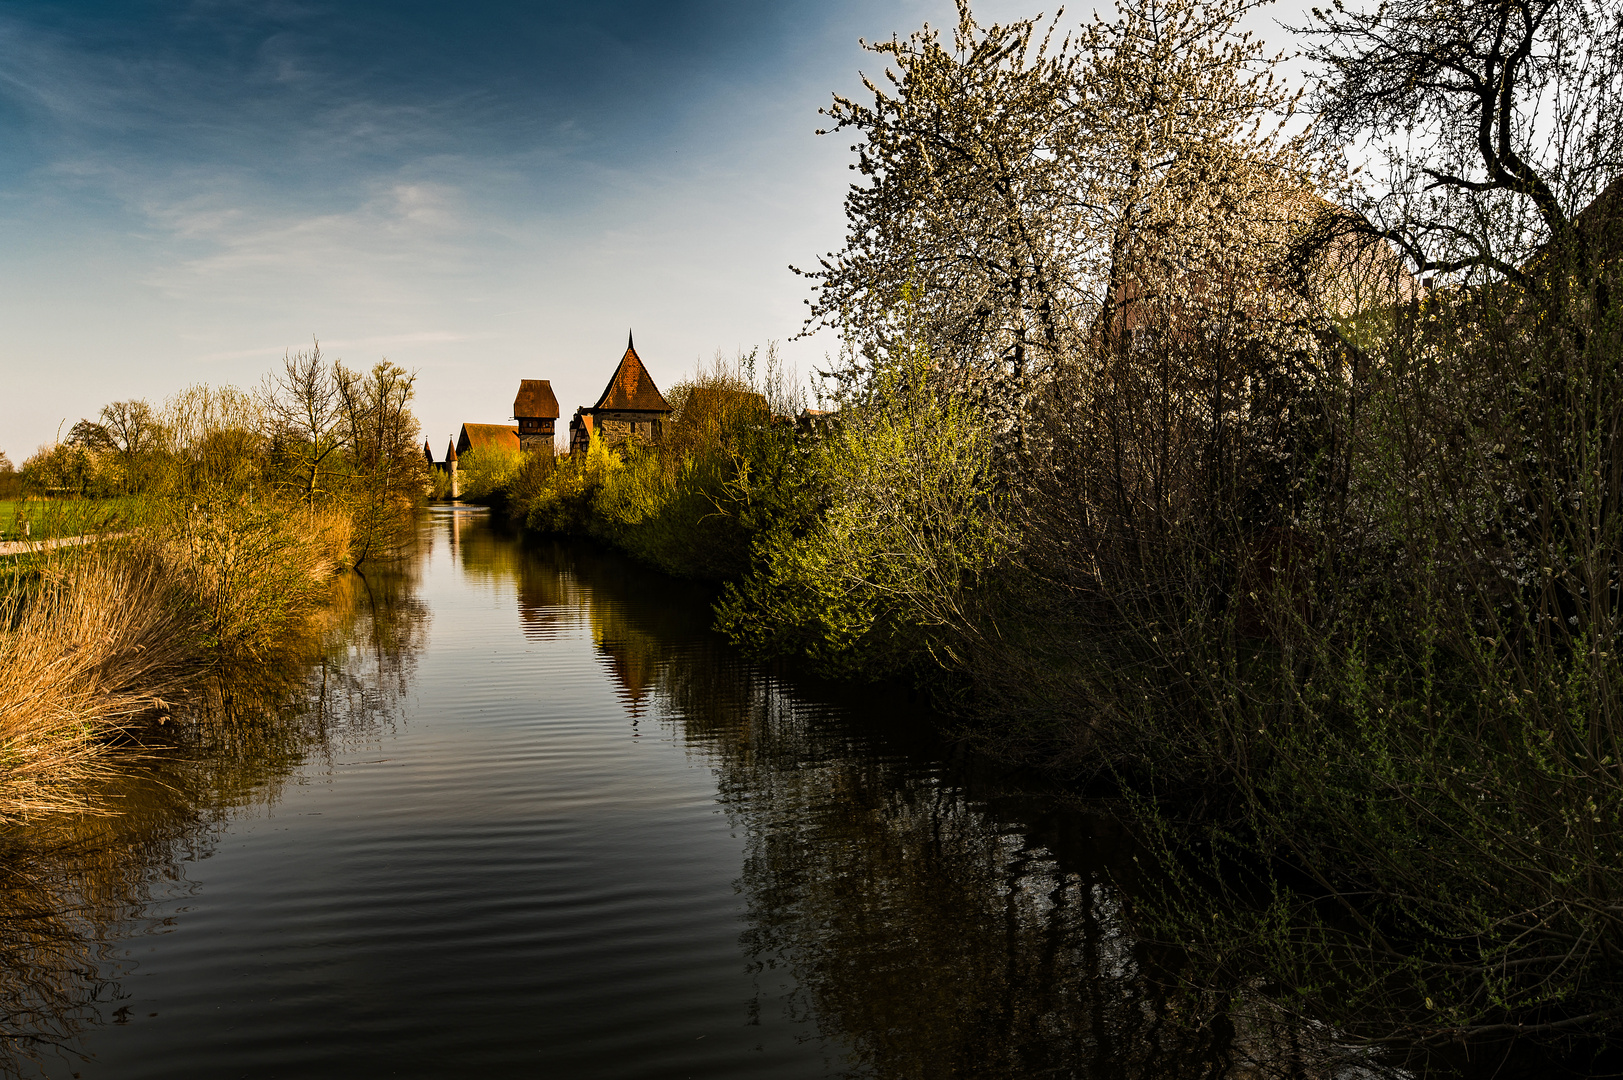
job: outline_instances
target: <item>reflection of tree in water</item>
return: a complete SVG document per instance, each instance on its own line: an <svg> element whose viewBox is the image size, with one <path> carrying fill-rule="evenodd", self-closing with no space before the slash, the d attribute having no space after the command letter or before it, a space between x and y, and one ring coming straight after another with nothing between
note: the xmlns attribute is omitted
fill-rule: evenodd
<svg viewBox="0 0 1623 1080"><path fill-rule="evenodd" d="M272 663L218 674L175 711L176 723L146 734L125 768L94 793L101 814L65 815L0 832L0 1076L22 1073L28 1059L56 1048L71 1055L74 1036L88 1024L126 1018L118 1009L120 963L109 944L138 930L153 899L189 890L184 865L205 855L230 819L274 804L290 773L307 760L351 751L394 723L424 637L427 611L417 595L416 563L340 578L318 634Z"/></svg>
<svg viewBox="0 0 1623 1080"><path fill-rule="evenodd" d="M1109 817L1084 813L1051 796L1014 794L1009 779L944 765L919 727L908 731L898 714L921 711L902 696L872 691L838 707L819 706L779 679L741 661L706 630L704 596L671 596L687 587L579 547L535 550L521 576L554 580L523 585L519 594L583 608L601 652L637 713L647 706L712 763L730 822L747 840L740 885L748 907L743 944L760 990L751 1011L788 989L791 1015L834 1045L848 1046L852 1073L882 1077L1370 1077L1368 1059L1343 1057L1326 1034L1278 1023L1257 994L1167 993L1150 973L1159 969L1128 932L1118 882L1130 881L1131 854Z"/></svg>
<svg viewBox="0 0 1623 1080"><path fill-rule="evenodd" d="M1074 1075L1195 1076L1208 1074L1211 1028L1179 1028L1142 973L1104 862L1114 854L1104 846L1079 844L1081 857L1064 865L1050 848L941 773L899 756L877 754L815 711L796 705L769 687L735 730L746 752L732 752L728 739L714 739L725 804L748 840L742 884L749 901L748 947L767 991L779 968L794 974L794 1010L825 1034L847 1039L860 1072L886 1077Z"/></svg>

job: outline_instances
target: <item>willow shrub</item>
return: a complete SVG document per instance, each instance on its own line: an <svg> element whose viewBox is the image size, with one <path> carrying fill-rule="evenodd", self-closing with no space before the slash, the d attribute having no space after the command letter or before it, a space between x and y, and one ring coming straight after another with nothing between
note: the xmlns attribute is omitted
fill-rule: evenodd
<svg viewBox="0 0 1623 1080"><path fill-rule="evenodd" d="M594 436L585 454L561 458L540 454L528 455L504 494L510 513L532 531L568 535L585 535L590 525L593 501L609 477L624 465L620 456Z"/></svg>
<svg viewBox="0 0 1623 1080"><path fill-rule="evenodd" d="M729 583L718 607L718 628L757 654L805 656L827 674L875 677L911 667L933 656L950 664L970 627L977 586L1009 547L992 464L992 438L981 414L965 400L930 385L928 357L908 352L880 371L867 405L845 409L822 437L805 439L791 460L794 477L777 479L778 500L752 544L752 568L740 581Z"/></svg>
<svg viewBox="0 0 1623 1080"><path fill-rule="evenodd" d="M472 502L485 503L497 503L504 499L512 486L525 462L525 456L518 450L493 447L482 449L471 449L458 457L458 479L462 498Z"/></svg>

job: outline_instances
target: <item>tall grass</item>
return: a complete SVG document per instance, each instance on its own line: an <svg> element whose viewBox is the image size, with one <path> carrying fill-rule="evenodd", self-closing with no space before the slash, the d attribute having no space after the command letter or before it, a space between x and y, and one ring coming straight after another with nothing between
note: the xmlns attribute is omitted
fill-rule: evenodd
<svg viewBox="0 0 1623 1080"><path fill-rule="evenodd" d="M347 514L240 499L193 506L127 539L92 550L56 555L15 576L0 606L0 823L11 823L58 811L88 809L87 791L142 745L142 729L169 722L171 708L202 674L225 667L266 661L296 644L330 594L333 573L343 565L349 545Z"/></svg>
<svg viewBox="0 0 1623 1080"><path fill-rule="evenodd" d="M91 554L49 564L31 587L16 589L0 605L0 768L0 822L8 823L46 812L86 808L85 782L107 774L109 746L145 714L159 713L183 689L189 664L198 657L201 643L175 585L154 553Z"/></svg>

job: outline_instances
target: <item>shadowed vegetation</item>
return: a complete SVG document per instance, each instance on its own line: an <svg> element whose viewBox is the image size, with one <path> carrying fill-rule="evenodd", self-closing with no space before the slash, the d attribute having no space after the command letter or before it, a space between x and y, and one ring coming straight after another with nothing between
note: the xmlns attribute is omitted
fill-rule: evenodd
<svg viewBox="0 0 1623 1080"><path fill-rule="evenodd" d="M1318 69L1300 93L1283 83L1272 55L1237 28L1249 4L1134 0L1064 36L1030 20L982 26L962 4L956 26L875 43L886 73L825 112L857 145L846 245L812 269L812 320L844 343L823 384L837 416L805 426L753 422L726 437L539 466L516 508L533 528L597 536L671 571L727 579L718 625L760 655L803 655L831 674L925 678L981 747L1123 798L1158 871L1130 917L1185 958L1188 988L1252 986L1277 1010L1425 1072L1618 1071L1623 1012L1623 660L1623 381L1623 174L1623 10L1590 0L1336 7L1305 30ZM1341 153L1356 140L1383 168L1352 175Z"/></svg>

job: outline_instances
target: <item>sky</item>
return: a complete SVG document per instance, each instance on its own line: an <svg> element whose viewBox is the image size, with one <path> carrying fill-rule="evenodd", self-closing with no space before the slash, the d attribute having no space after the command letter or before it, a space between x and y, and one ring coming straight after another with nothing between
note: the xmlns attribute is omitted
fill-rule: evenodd
<svg viewBox="0 0 1623 1080"><path fill-rule="evenodd" d="M437 457L462 422L507 423L520 378L550 379L565 417L598 399L631 333L656 382L667 388L705 359L775 342L804 375L839 347L827 333L799 341L807 284L789 270L841 245L850 137L814 135L832 92L858 93L858 71L878 68L857 43L953 22L952 0L632 0L592 3L378 0L158 0L118 3L11 1L0 7L0 450L20 462L110 400L161 400L195 382L253 387L290 351L311 346L355 369L386 359L418 374L415 409ZM1044 10L999 0L975 5L982 22Z"/></svg>

